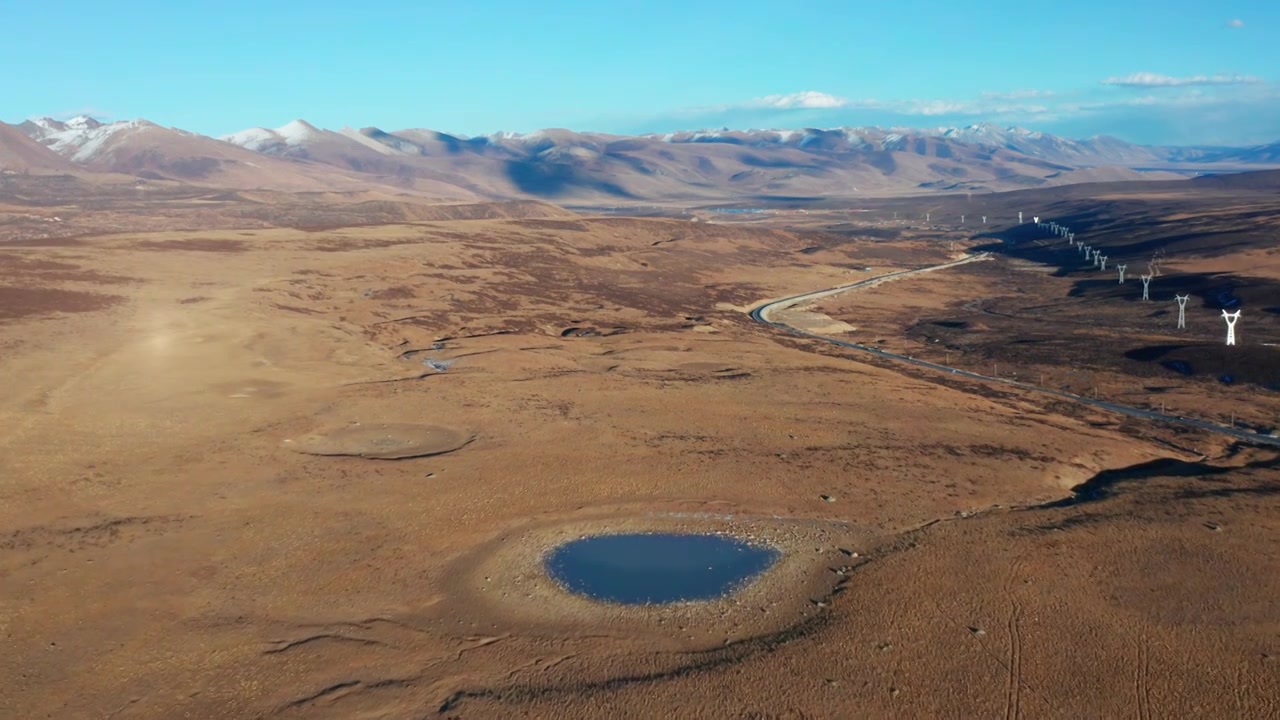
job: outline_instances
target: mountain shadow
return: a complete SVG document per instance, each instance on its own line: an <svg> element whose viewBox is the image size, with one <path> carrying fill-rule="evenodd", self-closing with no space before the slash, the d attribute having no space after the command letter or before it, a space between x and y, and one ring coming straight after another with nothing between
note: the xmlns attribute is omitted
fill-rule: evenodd
<svg viewBox="0 0 1280 720"><path fill-rule="evenodd" d="M541 163L531 160L511 160L505 162L505 171L509 180L522 192L539 197L547 198L562 197L578 190L594 191L617 197L630 198L635 197L617 184L582 176L571 165L556 163Z"/></svg>

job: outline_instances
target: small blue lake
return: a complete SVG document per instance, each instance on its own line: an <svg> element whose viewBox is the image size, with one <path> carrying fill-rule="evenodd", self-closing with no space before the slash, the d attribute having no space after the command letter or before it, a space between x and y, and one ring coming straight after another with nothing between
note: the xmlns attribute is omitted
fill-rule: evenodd
<svg viewBox="0 0 1280 720"><path fill-rule="evenodd" d="M602 602L632 605L660 604L713 600L727 596L772 566L782 554L775 548L747 543L730 537L710 534L668 534L646 533L593 536L572 541L558 547L547 556L545 563L548 574L568 591Z"/></svg>

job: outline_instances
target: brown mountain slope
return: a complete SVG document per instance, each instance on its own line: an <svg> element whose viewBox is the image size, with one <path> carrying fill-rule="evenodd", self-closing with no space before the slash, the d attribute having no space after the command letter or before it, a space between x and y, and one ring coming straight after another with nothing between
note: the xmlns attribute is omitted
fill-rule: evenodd
<svg viewBox="0 0 1280 720"><path fill-rule="evenodd" d="M0 172L66 173L78 170L74 164L29 137L15 126L0 122Z"/></svg>
<svg viewBox="0 0 1280 720"><path fill-rule="evenodd" d="M1069 168L1009 151L992 150L939 138L889 137L872 144L851 144L841 135L827 134L808 146L750 142L732 134L714 141L672 142L660 137L629 137L550 130L524 135L464 139L429 130L407 130L391 133L366 128L360 135L385 147L407 163L471 181L477 190L500 195L532 196L556 200L627 202L697 199L720 200L758 197L893 194L943 189L981 191L1034 186Z"/></svg>
<svg viewBox="0 0 1280 720"><path fill-rule="evenodd" d="M261 155L210 138L152 126L138 132L122 135L117 142L105 148L102 155L87 163L90 168L150 177L160 177L223 187L264 188L299 191L316 190L356 190L369 185L371 178L366 175L357 175L323 163L298 162ZM376 178L374 182L396 185L449 198L473 198L474 194L442 183L387 183L388 178Z"/></svg>
<svg viewBox="0 0 1280 720"><path fill-rule="evenodd" d="M1141 171L1124 167L1108 166L1102 167L1083 168L1049 176L1047 180L1049 185L1060 185L1086 183L1166 180L1182 180L1182 176L1175 173L1163 171Z"/></svg>
<svg viewBox="0 0 1280 720"><path fill-rule="evenodd" d="M402 143L403 147L382 143L361 131L348 128L338 131L319 129L303 120L295 120L278 129L254 128L220 138L226 142L267 156L322 165L375 177L381 183L410 189L430 189L440 185L462 188L469 194L458 197L473 197L483 194L493 194L490 188L483 188L468 177L422 161L421 149L409 143Z"/></svg>
<svg viewBox="0 0 1280 720"><path fill-rule="evenodd" d="M789 197L857 197L949 191L987 192L1108 179L1135 179L1152 177L1121 167L1074 168L1017 151L927 135L902 135L865 130L865 137L844 131L807 130L803 143L784 133L731 132L708 135L626 137L554 129L518 136L497 136L463 139L428 130L407 130L388 133L373 129L361 133L396 152L418 156L408 162L425 163L468 178L489 191L561 200L625 202L629 201L736 200Z"/></svg>

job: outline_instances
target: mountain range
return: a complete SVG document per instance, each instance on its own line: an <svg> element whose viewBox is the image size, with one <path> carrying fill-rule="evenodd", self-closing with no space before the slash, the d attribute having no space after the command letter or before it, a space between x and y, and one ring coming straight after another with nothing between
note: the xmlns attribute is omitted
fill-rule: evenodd
<svg viewBox="0 0 1280 720"><path fill-rule="evenodd" d="M732 131L727 129L626 136L558 129L468 137L421 129L388 132L375 128L326 130L298 119L276 129L254 128L215 138L139 120L104 123L85 115L64 121L41 118L14 126L0 123L0 171L8 173L106 173L224 188L306 191L366 189L375 185L443 199L507 199L532 197L561 202L600 203L743 200L763 197L866 196L937 192L984 192L1093 181L1174 178L1196 173L1252 169L1280 164L1280 143L1249 148L1141 146L1108 136L1074 140L1021 128L988 124L928 129L858 127L854 128Z"/></svg>

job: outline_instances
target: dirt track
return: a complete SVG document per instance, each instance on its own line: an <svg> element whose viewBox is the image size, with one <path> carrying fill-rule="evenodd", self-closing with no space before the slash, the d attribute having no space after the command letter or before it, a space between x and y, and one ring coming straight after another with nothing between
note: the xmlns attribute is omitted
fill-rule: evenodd
<svg viewBox="0 0 1280 720"><path fill-rule="evenodd" d="M763 305L752 310L751 317L759 322L790 331L803 336L822 340L838 346L869 353L918 367L940 371L960 378L1004 385L1037 392L1108 411L1165 424L1185 426L1226 436L1251 444L1265 446L1280 446L1280 439L1273 435L1219 424L1203 420L1086 397L1006 378L993 377L832 337L830 333L857 329L811 310L799 310L795 308L856 290L871 289L885 282L958 266L990 257L983 253L948 263L892 273L849 285L801 294Z"/></svg>

